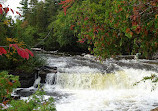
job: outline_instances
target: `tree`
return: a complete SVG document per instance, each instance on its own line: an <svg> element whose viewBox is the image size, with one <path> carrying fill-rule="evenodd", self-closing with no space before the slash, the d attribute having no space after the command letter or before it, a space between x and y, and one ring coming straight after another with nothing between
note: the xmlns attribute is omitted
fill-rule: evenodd
<svg viewBox="0 0 158 111"><path fill-rule="evenodd" d="M157 18L158 20L157 13L157 0L147 1L149 0L133 0L135 1L127 0L128 1L120 0L112 0L114 1L108 0L101 0L97 1L91 0L85 0L80 3L81 1L64 0L60 3L64 5L63 6L67 18L71 18L69 24L74 25L73 28L75 33L77 29L80 33L78 34L79 42L83 43L85 42L89 44L90 45L89 50L97 56L100 57L104 58L109 57L112 55L125 54L135 54L139 52L140 53L146 58L150 58L153 53L158 49L158 37L157 35L158 31ZM73 1L74 2L71 8L69 4L72 4ZM76 9L73 7L77 5ZM65 10L69 7L70 7L67 11Z"/></svg>
<svg viewBox="0 0 158 111"><path fill-rule="evenodd" d="M26 59L24 58L28 59L29 57L29 53L32 57L33 55L33 54L29 49L25 49L18 46L21 46L17 44L11 44L7 47L11 48L12 47L16 49L18 54L23 58ZM8 28L8 26L10 23L8 25L8 20L5 20L6 14L7 14L9 10L8 6L7 8L3 8L3 7L0 3L0 9L1 13L0 13L2 16L1 22L3 20L4 20L3 24L5 24L5 27ZM1 46L0 49L0 55L4 54L8 54L7 53L6 49L2 48L7 46ZM17 14L22 15L20 13L16 11ZM14 13L12 9L10 9L13 13ZM5 42L4 43L5 45Z"/></svg>

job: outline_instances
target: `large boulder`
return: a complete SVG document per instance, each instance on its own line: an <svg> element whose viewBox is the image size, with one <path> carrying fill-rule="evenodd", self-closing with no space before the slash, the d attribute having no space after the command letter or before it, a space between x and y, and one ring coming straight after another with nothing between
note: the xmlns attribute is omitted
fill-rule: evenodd
<svg viewBox="0 0 158 111"><path fill-rule="evenodd" d="M11 70L10 74L17 76L19 76L19 79L21 86L19 87L23 88L27 88L33 86L35 80L36 72L30 73L26 73L22 71L14 71L12 72Z"/></svg>
<svg viewBox="0 0 158 111"><path fill-rule="evenodd" d="M11 71L10 74L17 76L19 76L19 80L21 84L21 86L19 87L23 88L27 88L33 86L33 85L35 81L38 77L39 75L41 78L41 83L45 83L46 75L49 73L57 73L57 67L43 66L42 67L36 68L35 67L34 72L30 73L26 73L22 71Z"/></svg>
<svg viewBox="0 0 158 111"><path fill-rule="evenodd" d="M46 81L45 82L46 76L48 73L57 73L57 67L45 66L43 66L37 69L38 71L38 76L42 77L41 78L41 83L45 83Z"/></svg>

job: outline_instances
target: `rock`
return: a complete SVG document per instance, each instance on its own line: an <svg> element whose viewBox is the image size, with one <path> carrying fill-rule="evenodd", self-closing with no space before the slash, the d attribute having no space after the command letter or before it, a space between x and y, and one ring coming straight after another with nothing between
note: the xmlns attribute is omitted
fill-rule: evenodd
<svg viewBox="0 0 158 111"><path fill-rule="evenodd" d="M38 74L41 78L41 83L45 83L46 75L49 73L57 73L57 67L46 66L42 66L42 67L38 69Z"/></svg>
<svg viewBox="0 0 158 111"><path fill-rule="evenodd" d="M20 96L21 97L27 97L35 93L36 91L36 89L31 89L23 88L25 89L16 90L15 93L16 94Z"/></svg>
<svg viewBox="0 0 158 111"><path fill-rule="evenodd" d="M14 71L9 73L16 76L19 76L19 79L21 86L19 87L23 88L27 88L33 86L35 79L36 73L35 72L31 74L32 73L26 73L22 71L15 71L17 72Z"/></svg>
<svg viewBox="0 0 158 111"><path fill-rule="evenodd" d="M10 97L15 100L21 99L20 98L20 96L18 95L14 95Z"/></svg>
<svg viewBox="0 0 158 111"><path fill-rule="evenodd" d="M28 73L24 73L23 71L18 71L14 72L16 71L12 71L8 74L16 75L14 76L19 76L19 80L21 85L20 88L27 88L33 86L35 79L37 79L38 76L42 77L41 78L41 83L45 83L46 75L49 73L57 73L57 67L45 66L43 66L39 68L35 68L35 70L32 74Z"/></svg>
<svg viewBox="0 0 158 111"><path fill-rule="evenodd" d="M157 108L150 110L153 111L158 111L158 106Z"/></svg>
<svg viewBox="0 0 158 111"><path fill-rule="evenodd" d="M130 60L128 62L126 61L127 62L121 61L115 61L114 63L122 67L132 68L136 69L140 69L144 70L144 69L148 71L152 71L150 70L157 72L158 72L158 66L150 64L144 63L146 62L140 62L142 61L137 62Z"/></svg>
<svg viewBox="0 0 158 111"><path fill-rule="evenodd" d="M31 48L32 51L43 51L43 49L39 48Z"/></svg>

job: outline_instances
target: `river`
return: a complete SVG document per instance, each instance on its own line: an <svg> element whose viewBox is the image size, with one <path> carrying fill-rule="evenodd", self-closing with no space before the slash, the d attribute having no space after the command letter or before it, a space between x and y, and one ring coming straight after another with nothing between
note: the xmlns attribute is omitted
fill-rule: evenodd
<svg viewBox="0 0 158 111"><path fill-rule="evenodd" d="M145 82L141 82L136 85L133 84L139 81L145 76L151 76L151 74L158 74L158 70L157 66L153 64L146 66L146 60L120 60L118 61L111 59L106 60L101 63L94 61L93 57L89 56L62 56L48 55L44 55L45 60L46 59L49 66L54 66L58 67L58 73L55 74L51 73L47 74L46 80L46 84L44 84L44 89L47 93L55 98L56 102L55 101L57 111L149 111L154 108L158 106L158 90L156 84L154 84L149 80ZM55 78L55 85L54 83Z"/></svg>

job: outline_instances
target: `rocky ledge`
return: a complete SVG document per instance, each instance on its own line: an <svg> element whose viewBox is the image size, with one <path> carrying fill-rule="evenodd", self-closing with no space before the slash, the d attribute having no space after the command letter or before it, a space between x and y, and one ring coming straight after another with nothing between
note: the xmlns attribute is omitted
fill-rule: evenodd
<svg viewBox="0 0 158 111"><path fill-rule="evenodd" d="M27 88L33 86L35 79L38 78L39 75L41 78L41 83L45 83L45 79L47 74L50 73L57 73L57 67L46 66L42 66L42 67L35 68L34 71L35 72L30 73L26 73L22 71L15 71L17 72L13 71L9 73L13 75L19 76L19 80L21 84L21 86L19 87L23 88Z"/></svg>

